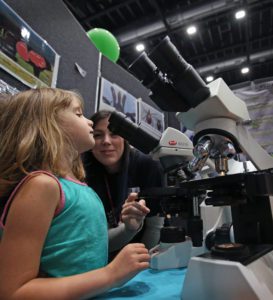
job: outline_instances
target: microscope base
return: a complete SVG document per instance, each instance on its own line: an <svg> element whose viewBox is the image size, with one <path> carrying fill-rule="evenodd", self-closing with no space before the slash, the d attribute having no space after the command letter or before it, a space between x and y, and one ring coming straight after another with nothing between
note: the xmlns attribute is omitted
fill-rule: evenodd
<svg viewBox="0 0 273 300"><path fill-rule="evenodd" d="M187 267L188 264L191 257L194 256L199 255L205 252L204 247L193 247L190 239L188 238L186 241L178 243L161 243L150 250L151 257L150 266L152 269L161 270L174 268L178 268Z"/></svg>
<svg viewBox="0 0 273 300"><path fill-rule="evenodd" d="M190 260L184 284L181 294L181 299L186 300L190 299L217 300L239 300L243 299L252 300L264 300L273 299L273 251L271 251L266 254L253 261L247 265L244 265L235 261L198 257L194 257Z"/></svg>

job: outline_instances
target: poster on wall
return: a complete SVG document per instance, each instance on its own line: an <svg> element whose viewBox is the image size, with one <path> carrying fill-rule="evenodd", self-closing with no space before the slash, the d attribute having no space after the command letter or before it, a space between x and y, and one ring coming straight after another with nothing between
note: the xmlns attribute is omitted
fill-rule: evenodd
<svg viewBox="0 0 273 300"><path fill-rule="evenodd" d="M0 0L0 67L20 81L31 88L44 87L42 86L55 87L56 85L60 57L48 43L41 37L17 14L2 0Z"/></svg>
<svg viewBox="0 0 273 300"><path fill-rule="evenodd" d="M137 104L137 100L135 97L119 86L117 84L113 83L102 77L100 83L100 94L98 106L97 110L107 110L111 111L116 110L125 114L130 121L137 123L138 121Z"/></svg>
<svg viewBox="0 0 273 300"><path fill-rule="evenodd" d="M139 123L149 131L152 131L157 134L161 135L163 132L165 128L164 127L164 114L156 109L150 105L140 100L139 101Z"/></svg>
<svg viewBox="0 0 273 300"><path fill-rule="evenodd" d="M273 111L273 80L261 82L256 83L255 81L249 85L242 88L233 90L234 94L246 103L249 113L251 119L251 123L247 127L249 131L252 136L269 154L273 156L273 117L272 119Z"/></svg>
<svg viewBox="0 0 273 300"><path fill-rule="evenodd" d="M19 92L19 90L14 87L10 85L4 81L0 79L0 94L9 94L13 95Z"/></svg>

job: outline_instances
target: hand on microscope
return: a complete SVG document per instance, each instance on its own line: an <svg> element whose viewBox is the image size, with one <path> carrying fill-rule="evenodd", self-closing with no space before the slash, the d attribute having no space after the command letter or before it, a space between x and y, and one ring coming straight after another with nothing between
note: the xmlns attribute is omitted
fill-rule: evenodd
<svg viewBox="0 0 273 300"><path fill-rule="evenodd" d="M122 207L121 216L121 220L129 230L139 230L142 226L144 219L146 216L150 211L150 210L146 205L146 203L144 199L140 199L138 202L137 199L138 194L136 193L130 193L128 197Z"/></svg>

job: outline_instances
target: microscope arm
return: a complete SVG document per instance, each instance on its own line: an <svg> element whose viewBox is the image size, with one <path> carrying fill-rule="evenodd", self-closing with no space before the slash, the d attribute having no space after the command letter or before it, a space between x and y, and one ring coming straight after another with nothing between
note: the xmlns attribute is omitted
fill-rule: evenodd
<svg viewBox="0 0 273 300"><path fill-rule="evenodd" d="M150 91L150 96L155 103L163 110L168 111L178 111L177 118L189 129L194 131L195 135L192 142L197 149L199 141L209 133L213 140L217 134L216 141L217 146L213 144L210 155L204 155L201 153L195 153L195 158L190 165L191 171L199 171L206 159L210 157L215 159L216 169L219 173L226 173L225 165L227 164L227 160L237 153L244 152L250 159L257 169L269 168L273 167L273 160L257 143L250 135L245 128L243 124L250 121L250 117L245 103L234 94L221 78L215 80L207 85L192 66L185 61L169 38L165 37L149 54L143 54L133 62L129 69ZM228 149L227 142L229 138L236 149Z"/></svg>
<svg viewBox="0 0 273 300"><path fill-rule="evenodd" d="M194 130L195 134L193 141L195 145L203 138L207 136L222 136L222 142L228 139L233 143L237 153L244 153L258 170L273 168L273 159L252 137L245 125L250 123L250 119L246 105L242 100L237 97L233 93L221 78L220 78L207 85L210 89L210 96L196 107L182 113L177 113L177 118L189 129Z"/></svg>
<svg viewBox="0 0 273 300"><path fill-rule="evenodd" d="M209 121L210 128L207 128L208 120L198 123L196 126L196 132L198 133L197 138L201 135L199 134L206 132L206 134L212 133L211 134L215 133L222 134L231 140L239 151L247 155L247 156L256 168L258 170L263 170L273 168L273 157L271 156L256 142L247 129L243 124L236 124L233 120L225 118L216 118Z"/></svg>

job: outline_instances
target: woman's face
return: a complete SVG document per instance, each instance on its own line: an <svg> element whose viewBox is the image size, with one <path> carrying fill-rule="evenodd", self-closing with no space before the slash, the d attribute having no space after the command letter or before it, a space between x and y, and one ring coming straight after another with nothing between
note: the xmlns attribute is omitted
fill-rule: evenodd
<svg viewBox="0 0 273 300"><path fill-rule="evenodd" d="M120 161L124 151L124 139L118 135L112 134L107 127L109 123L107 118L106 118L99 121L94 129L95 147L91 150L94 156L100 163L104 165L107 170L112 173L119 171Z"/></svg>

